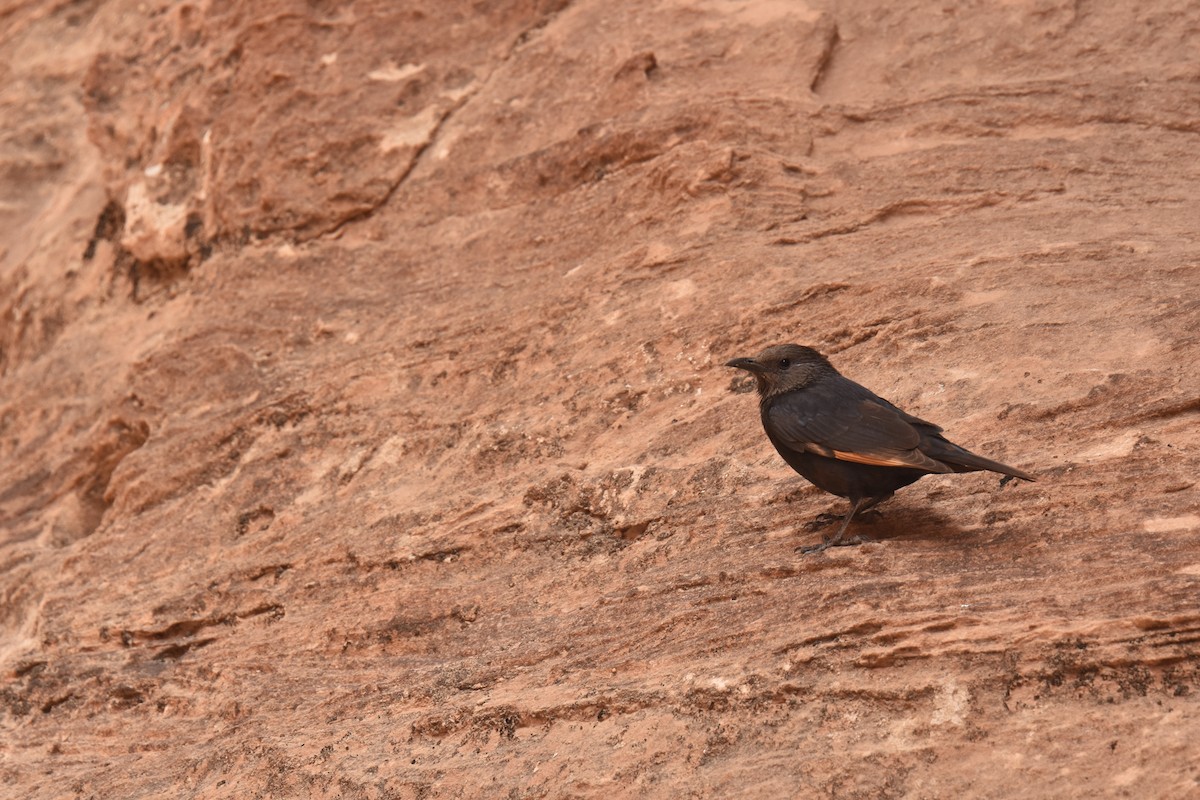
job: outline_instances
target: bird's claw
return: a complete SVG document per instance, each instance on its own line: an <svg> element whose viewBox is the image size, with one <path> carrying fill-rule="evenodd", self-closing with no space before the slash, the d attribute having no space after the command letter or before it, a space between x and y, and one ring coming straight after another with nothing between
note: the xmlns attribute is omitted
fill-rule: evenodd
<svg viewBox="0 0 1200 800"><path fill-rule="evenodd" d="M840 522L843 518L842 516L828 513L823 513L804 525L805 530L811 532L827 526L835 522Z"/></svg>
<svg viewBox="0 0 1200 800"><path fill-rule="evenodd" d="M831 541L827 540L815 545L809 545L796 548L796 550L802 554L808 554L821 552L831 547L842 547L855 546L872 541L868 538L860 535L855 536L838 541Z"/></svg>

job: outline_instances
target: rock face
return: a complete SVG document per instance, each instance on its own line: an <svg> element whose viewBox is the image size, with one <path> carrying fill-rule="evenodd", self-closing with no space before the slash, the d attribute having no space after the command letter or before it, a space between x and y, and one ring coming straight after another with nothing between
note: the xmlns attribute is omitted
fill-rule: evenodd
<svg viewBox="0 0 1200 800"><path fill-rule="evenodd" d="M1200 79L1195 60L1200 8L1183 0L1147 3L691 2L75 2L0 5L0 784L8 797L1189 797L1199 792L1200 688L1200 378ZM846 506L794 476L766 443L746 380L720 364L781 340L816 345L846 373L975 450L1038 474L1039 483L1003 486L988 474L926 477L853 528L875 542L807 557L795 551L823 535L805 523Z"/></svg>

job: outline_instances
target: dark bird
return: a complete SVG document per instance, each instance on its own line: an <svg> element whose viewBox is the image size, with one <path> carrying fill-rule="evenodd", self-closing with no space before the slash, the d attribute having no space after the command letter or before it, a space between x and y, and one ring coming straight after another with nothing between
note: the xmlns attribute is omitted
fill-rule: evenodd
<svg viewBox="0 0 1200 800"><path fill-rule="evenodd" d="M890 498L894 492L928 474L969 472L987 470L1028 481L1035 480L1029 473L972 453L944 438L941 427L908 414L837 371L825 357L812 348L793 344L770 346L753 358L735 358L725 365L748 371L755 376L762 420L768 438L785 461L802 476L825 491L848 499L852 505L835 536L820 545L803 548L804 553L839 545L853 516Z"/></svg>

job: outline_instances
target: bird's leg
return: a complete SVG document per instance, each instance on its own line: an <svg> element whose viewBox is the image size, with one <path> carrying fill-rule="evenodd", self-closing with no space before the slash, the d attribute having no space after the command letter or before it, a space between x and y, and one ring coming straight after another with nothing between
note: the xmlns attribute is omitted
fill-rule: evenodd
<svg viewBox="0 0 1200 800"><path fill-rule="evenodd" d="M844 515L839 515L823 512L812 520L804 524L804 530L811 532L815 531L842 520Z"/></svg>
<svg viewBox="0 0 1200 800"><path fill-rule="evenodd" d="M861 514L862 513L872 509L877 505L893 497L893 493L888 493L888 494L867 499L860 508L857 509L857 513Z"/></svg>
<svg viewBox="0 0 1200 800"><path fill-rule="evenodd" d="M850 510L843 520L842 524L834 536L818 545L807 546L800 548L802 553L820 552L829 547L841 546L843 536L852 518L861 510L872 506L886 499L889 495L881 498L859 498L854 501ZM862 539L857 537L855 541L846 543L847 545L861 543Z"/></svg>
<svg viewBox="0 0 1200 800"><path fill-rule="evenodd" d="M805 524L805 530L814 531L837 521L845 522L847 517L828 513L821 513L812 521ZM857 516L861 519L863 514L877 505L891 498L893 493L867 498L857 510L849 512L851 516Z"/></svg>
<svg viewBox="0 0 1200 800"><path fill-rule="evenodd" d="M846 516L836 534L827 542L827 546L837 546L839 545L850 522L857 513L874 505L870 498L860 498L855 500L849 512Z"/></svg>

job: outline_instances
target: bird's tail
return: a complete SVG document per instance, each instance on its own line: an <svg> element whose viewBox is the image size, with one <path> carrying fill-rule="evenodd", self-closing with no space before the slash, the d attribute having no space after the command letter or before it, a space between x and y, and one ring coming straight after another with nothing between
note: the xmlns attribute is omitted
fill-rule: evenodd
<svg viewBox="0 0 1200 800"><path fill-rule="evenodd" d="M1031 475L1021 470L973 453L946 440L942 440L934 453L929 451L933 448L923 448L927 454L944 463L957 473L987 470L1028 481L1037 480Z"/></svg>

